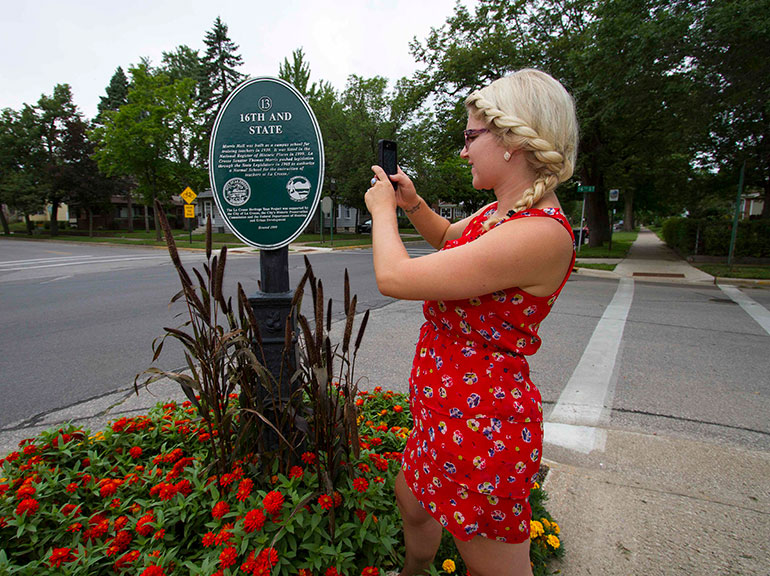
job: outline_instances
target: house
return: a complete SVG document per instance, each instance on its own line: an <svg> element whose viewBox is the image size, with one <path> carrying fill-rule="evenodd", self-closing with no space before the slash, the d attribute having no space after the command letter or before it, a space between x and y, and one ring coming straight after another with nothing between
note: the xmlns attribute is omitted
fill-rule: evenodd
<svg viewBox="0 0 770 576"><path fill-rule="evenodd" d="M741 202L740 215L741 219L750 219L759 217L763 211L765 198L763 192L759 191L754 191L741 194Z"/></svg>

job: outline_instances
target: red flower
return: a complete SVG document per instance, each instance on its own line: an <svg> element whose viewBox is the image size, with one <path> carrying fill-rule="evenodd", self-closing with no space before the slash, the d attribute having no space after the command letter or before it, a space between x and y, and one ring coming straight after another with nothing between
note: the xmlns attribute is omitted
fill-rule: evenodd
<svg viewBox="0 0 770 576"><path fill-rule="evenodd" d="M282 508L284 501L284 496L280 492L272 491L267 494L263 500L263 504L267 513L273 515L279 514Z"/></svg>
<svg viewBox="0 0 770 576"><path fill-rule="evenodd" d="M359 463L358 466L359 470L363 473L368 473L370 472L370 468L368 464L363 463Z"/></svg>
<svg viewBox="0 0 770 576"><path fill-rule="evenodd" d="M327 510L331 509L333 506L333 502L331 497L327 494L322 494L318 499L318 503L322 509Z"/></svg>
<svg viewBox="0 0 770 576"><path fill-rule="evenodd" d="M369 482L364 478L356 478L353 482L354 487L357 491L361 493L366 492L369 486Z"/></svg>
<svg viewBox="0 0 770 576"><path fill-rule="evenodd" d="M189 480L183 479L176 483L175 487L178 493L180 493L185 497L189 496L192 491L192 486Z"/></svg>
<svg viewBox="0 0 770 576"><path fill-rule="evenodd" d="M114 522L114 529L115 531L119 531L123 529L128 523L128 517L126 516L119 516Z"/></svg>
<svg viewBox="0 0 770 576"><path fill-rule="evenodd" d="M229 543L229 542L234 535L226 529L223 529L216 535L215 542L217 546ZM232 528L232 525L227 525L231 528Z"/></svg>
<svg viewBox="0 0 770 576"><path fill-rule="evenodd" d="M342 498L341 494L337 491L336 490L333 494L333 500L334 506L335 508L339 507L342 503Z"/></svg>
<svg viewBox="0 0 770 576"><path fill-rule="evenodd" d="M135 446L131 448L130 447L129 454L132 459L137 459L141 457L143 451L141 447L137 446Z"/></svg>
<svg viewBox="0 0 770 576"><path fill-rule="evenodd" d="M393 407L393 411L397 413L399 413L403 412L403 407L400 405L394 405Z"/></svg>
<svg viewBox="0 0 770 576"><path fill-rule="evenodd" d="M161 500L169 500L173 498L177 493L177 489L175 485L168 483L161 483L161 487L159 491L159 496Z"/></svg>
<svg viewBox="0 0 770 576"><path fill-rule="evenodd" d="M15 511L16 515L21 515L26 514L28 517L36 513L39 508L39 503L34 499L28 498L24 498L18 505Z"/></svg>
<svg viewBox="0 0 770 576"><path fill-rule="evenodd" d="M48 560L49 566L52 567L60 568L62 563L69 562L76 560L76 558L73 554L71 548L53 548L52 552Z"/></svg>
<svg viewBox="0 0 770 576"><path fill-rule="evenodd" d="M76 516L80 514L80 507L73 504L67 504L65 505L64 505L61 511L66 516L68 516L74 512Z"/></svg>
<svg viewBox="0 0 770 576"><path fill-rule="evenodd" d="M366 511L365 511L361 509L357 509L355 512L356 516L358 517L359 521L363 523L365 520L367 515Z"/></svg>
<svg viewBox="0 0 770 576"><path fill-rule="evenodd" d="M207 534L205 534L202 540L202 545L207 548L214 545L216 541L216 536L213 532L209 531Z"/></svg>
<svg viewBox="0 0 770 576"><path fill-rule="evenodd" d="M237 552L235 547L228 547L221 552L219 556L219 560L221 568L227 568L235 564L237 559Z"/></svg>
<svg viewBox="0 0 770 576"><path fill-rule="evenodd" d="M10 489L10 485L6 483L2 483L4 484L0 484L0 497L1 497ZM0 459L0 466L2 466L2 462Z"/></svg>
<svg viewBox="0 0 770 576"><path fill-rule="evenodd" d="M362 571L361 576L379 576L379 572L378 568L369 566L371 567L367 567Z"/></svg>
<svg viewBox="0 0 770 576"><path fill-rule="evenodd" d="M291 478L302 478L303 474L303 469L299 466L294 466L290 469L289 476Z"/></svg>
<svg viewBox="0 0 770 576"><path fill-rule="evenodd" d="M118 481L110 480L102 480L100 483L100 496L103 498L111 497L116 493L119 485Z"/></svg>
<svg viewBox="0 0 770 576"><path fill-rule="evenodd" d="M139 518L136 524L136 532L143 536L148 536L153 533L154 529L151 525L154 521L154 517L153 513L148 513Z"/></svg>
<svg viewBox="0 0 770 576"><path fill-rule="evenodd" d="M80 523L73 523L65 530L68 532L78 532L83 529L82 528L82 524Z"/></svg>
<svg viewBox="0 0 770 576"><path fill-rule="evenodd" d="M256 530L257 531L261 530L264 525L265 517L261 510L255 509L249 511L246 515L244 519L244 528L247 533L250 533Z"/></svg>
<svg viewBox="0 0 770 576"><path fill-rule="evenodd" d="M154 535L153 534L153 539L158 540L162 540L165 536L165 529L161 529L157 531L156 531Z"/></svg>
<svg viewBox="0 0 770 576"><path fill-rule="evenodd" d="M20 500L34 495L36 491L35 487L30 483L25 483L17 489L16 493L16 497Z"/></svg>
<svg viewBox="0 0 770 576"><path fill-rule="evenodd" d="M316 454L315 454L311 452L304 452L301 458L304 463L308 465L313 465L315 464L317 459Z"/></svg>
<svg viewBox="0 0 770 576"><path fill-rule="evenodd" d="M341 576L335 567L331 567L326 570L325 575L326 576Z"/></svg>
<svg viewBox="0 0 770 576"><path fill-rule="evenodd" d="M162 567L153 564L149 566L142 572L141 572L140 576L166 576L165 572L164 572Z"/></svg>
<svg viewBox="0 0 770 576"><path fill-rule="evenodd" d="M220 501L213 507L212 512L212 516L216 519L220 519L226 514L230 511L229 503L228 505L225 501Z"/></svg>
<svg viewBox="0 0 770 576"><path fill-rule="evenodd" d="M278 562L278 552L274 548L270 547L261 551L258 555L256 559L257 569L267 570L271 570Z"/></svg>
<svg viewBox="0 0 770 576"><path fill-rule="evenodd" d="M132 563L140 556L140 552L138 550L134 550L126 553L122 556L114 563L114 567L115 571L119 571L127 566L127 564Z"/></svg>
<svg viewBox="0 0 770 576"><path fill-rule="evenodd" d="M236 499L242 502L248 498L251 493L253 486L253 481L247 478L241 481L238 488Z"/></svg>

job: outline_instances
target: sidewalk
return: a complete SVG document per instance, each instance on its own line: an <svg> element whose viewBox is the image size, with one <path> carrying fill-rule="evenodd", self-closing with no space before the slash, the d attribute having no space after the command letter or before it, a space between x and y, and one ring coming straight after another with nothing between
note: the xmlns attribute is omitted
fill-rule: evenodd
<svg viewBox="0 0 770 576"><path fill-rule="evenodd" d="M597 262L618 263L613 271L604 271L585 268L579 269L578 274L582 276L597 276L611 278L629 278L644 281L708 284L714 284L714 277L696 268L681 258L649 229L642 228L625 259L581 259L578 254L578 268L581 261L586 263Z"/></svg>
<svg viewBox="0 0 770 576"><path fill-rule="evenodd" d="M565 576L610 575L767 575L770 556L770 479L770 454L688 439L608 429L605 450L580 455L546 441L545 453L550 470L545 486L550 498L548 509L560 524L567 552L559 567ZM419 302L397 301L382 308L371 310L367 332L356 361L362 390L378 385L405 393L409 374L409 362L393 362L393 358L410 358L422 319ZM42 414L0 429L0 455L16 449L18 441L70 421L96 432L121 416L143 414L160 401L185 399L177 384L164 379L136 395L131 386L75 405ZM651 281L713 284L715 279L681 260L650 231L642 229L627 258L620 262L613 273L580 268L578 274ZM333 335L340 333L343 323L333 325Z"/></svg>

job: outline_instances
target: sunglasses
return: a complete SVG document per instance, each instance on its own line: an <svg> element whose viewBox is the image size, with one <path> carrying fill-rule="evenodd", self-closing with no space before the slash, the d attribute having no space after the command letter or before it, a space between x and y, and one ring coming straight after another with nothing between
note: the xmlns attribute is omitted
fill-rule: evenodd
<svg viewBox="0 0 770 576"><path fill-rule="evenodd" d="M484 133L489 132L489 129L483 128L479 129L467 129L463 131L464 138L466 150L470 146L471 142L477 137Z"/></svg>

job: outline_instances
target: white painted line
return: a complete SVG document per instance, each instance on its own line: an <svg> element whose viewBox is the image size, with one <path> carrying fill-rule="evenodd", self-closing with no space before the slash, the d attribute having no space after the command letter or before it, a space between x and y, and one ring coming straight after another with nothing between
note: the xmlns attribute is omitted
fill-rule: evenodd
<svg viewBox="0 0 770 576"><path fill-rule="evenodd" d="M743 310L748 314L770 335L770 312L760 304L752 299L735 286L729 285L720 285L719 286L721 290L735 302L740 305Z"/></svg>
<svg viewBox="0 0 770 576"><path fill-rule="evenodd" d="M601 434L588 434L582 429L597 426L605 413L610 408L606 404L628 313L633 299L634 281L630 278L621 278L614 296L598 323L588 344L580 360L549 417L549 421L545 426L545 442L560 445L587 453L593 450L604 450L604 442ZM565 439L569 432L573 432L574 438ZM570 427L558 426L554 427L551 423Z"/></svg>
<svg viewBox="0 0 770 576"><path fill-rule="evenodd" d="M120 258L101 257L80 261L74 261L60 262L51 264L10 267L6 268L0 265L0 270L5 271L20 271L36 269L60 267L65 266L75 266L121 262L157 259L168 259L168 255L159 255L155 256L120 257Z"/></svg>
<svg viewBox="0 0 770 576"><path fill-rule="evenodd" d="M0 262L0 267L25 264L36 264L71 260L75 260L87 258L92 258L92 256L87 254L74 256L65 256L31 259Z"/></svg>
<svg viewBox="0 0 770 576"><path fill-rule="evenodd" d="M571 450L587 454L594 450L604 451L606 442L607 435L605 430L598 428L586 426L581 426L552 422L545 422L545 437L544 441L550 444L564 447Z"/></svg>
<svg viewBox="0 0 770 576"><path fill-rule="evenodd" d="M72 278L72 275L64 275L66 276L62 276L46 281L39 283L43 285L55 282L66 279Z"/></svg>

